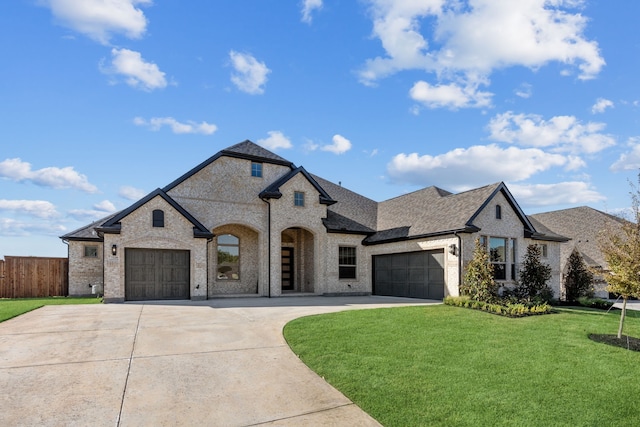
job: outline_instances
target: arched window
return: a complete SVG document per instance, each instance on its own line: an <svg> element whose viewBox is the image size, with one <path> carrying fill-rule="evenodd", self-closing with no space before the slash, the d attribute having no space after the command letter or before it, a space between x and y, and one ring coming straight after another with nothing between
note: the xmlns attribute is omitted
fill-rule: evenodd
<svg viewBox="0 0 640 427"><path fill-rule="evenodd" d="M240 246L238 237L230 234L224 234L217 237L217 245L218 257L216 278L222 280L239 280L239 264L240 258L239 253Z"/></svg>
<svg viewBox="0 0 640 427"><path fill-rule="evenodd" d="M496 205L495 210L495 215L496 219L502 219L502 216L501 205Z"/></svg>
<svg viewBox="0 0 640 427"><path fill-rule="evenodd" d="M160 210L154 210L152 213L152 217L153 227L164 227L164 211Z"/></svg>

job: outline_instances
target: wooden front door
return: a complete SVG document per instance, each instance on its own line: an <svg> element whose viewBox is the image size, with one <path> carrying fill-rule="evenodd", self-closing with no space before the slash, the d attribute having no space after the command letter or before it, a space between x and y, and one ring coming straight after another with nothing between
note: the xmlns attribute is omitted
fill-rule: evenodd
<svg viewBox="0 0 640 427"><path fill-rule="evenodd" d="M284 290L294 290L294 249L291 247L281 247L281 288L284 292Z"/></svg>

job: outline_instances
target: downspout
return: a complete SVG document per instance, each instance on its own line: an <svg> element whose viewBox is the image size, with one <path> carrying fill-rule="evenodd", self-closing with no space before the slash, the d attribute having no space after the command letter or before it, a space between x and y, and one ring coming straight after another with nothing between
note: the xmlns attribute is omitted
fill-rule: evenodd
<svg viewBox="0 0 640 427"><path fill-rule="evenodd" d="M269 201L264 198L260 198L263 202L267 203L268 207L268 222L267 226L268 242L268 275L267 279L268 293L268 297L271 298L271 205Z"/></svg>

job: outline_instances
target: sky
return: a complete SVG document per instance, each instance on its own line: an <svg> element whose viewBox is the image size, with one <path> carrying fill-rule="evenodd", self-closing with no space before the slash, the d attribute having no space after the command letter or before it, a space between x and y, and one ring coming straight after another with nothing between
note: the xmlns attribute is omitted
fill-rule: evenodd
<svg viewBox="0 0 640 427"><path fill-rule="evenodd" d="M640 2L593 0L248 0L237 1L177 0L13 0L0 3L0 256L67 256L67 247L58 237L126 207L157 188L163 187L219 151L248 139L315 174L379 202L432 185L457 193L503 180L525 213L530 214L587 205L609 213L621 212L631 204L630 192L640 169L640 33L637 29Z"/></svg>

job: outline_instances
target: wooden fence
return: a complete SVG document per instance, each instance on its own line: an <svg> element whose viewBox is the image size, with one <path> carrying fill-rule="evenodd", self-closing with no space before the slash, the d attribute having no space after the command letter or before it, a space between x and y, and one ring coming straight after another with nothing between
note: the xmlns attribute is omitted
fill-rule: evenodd
<svg viewBox="0 0 640 427"><path fill-rule="evenodd" d="M60 296L68 296L68 258L23 257L5 256L4 261L0 259L0 298L26 298Z"/></svg>

